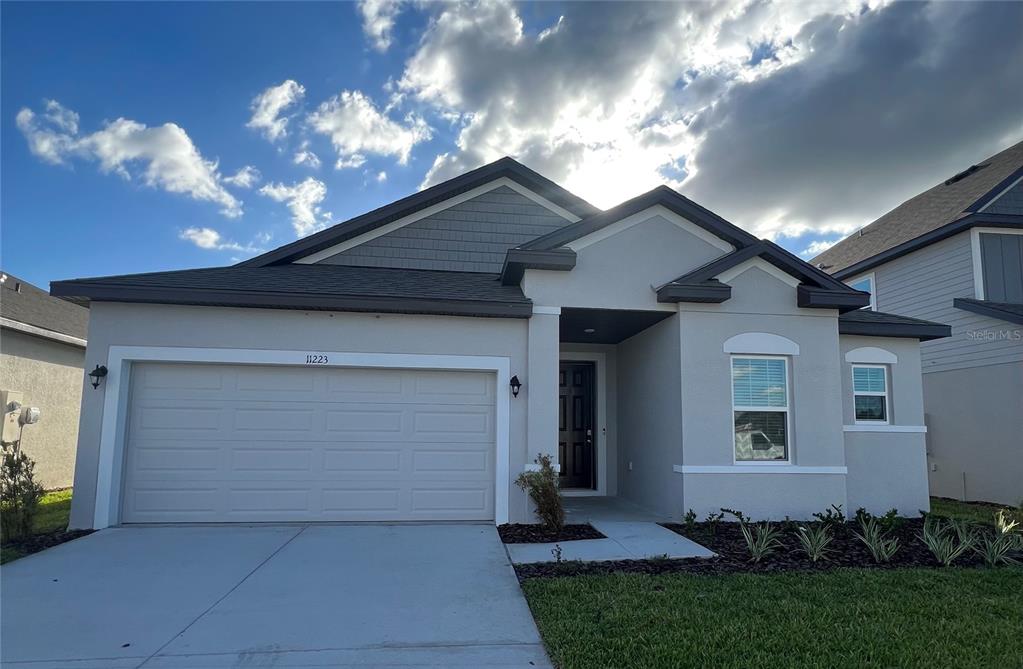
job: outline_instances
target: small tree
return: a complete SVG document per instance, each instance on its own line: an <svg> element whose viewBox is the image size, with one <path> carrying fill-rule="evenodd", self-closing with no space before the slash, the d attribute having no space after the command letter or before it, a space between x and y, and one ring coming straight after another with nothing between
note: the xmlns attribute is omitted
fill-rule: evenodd
<svg viewBox="0 0 1023 669"><path fill-rule="evenodd" d="M34 480L34 472L35 462L20 450L13 450L4 453L0 470L0 535L6 541L19 539L29 535L44 491L42 486Z"/></svg>
<svg viewBox="0 0 1023 669"><path fill-rule="evenodd" d="M527 492L536 507L536 513L545 528L552 531L560 531L564 525L564 511L558 483L558 476L553 467L550 454L539 454L534 462L540 467L535 471L527 471L520 474L516 480L516 485Z"/></svg>

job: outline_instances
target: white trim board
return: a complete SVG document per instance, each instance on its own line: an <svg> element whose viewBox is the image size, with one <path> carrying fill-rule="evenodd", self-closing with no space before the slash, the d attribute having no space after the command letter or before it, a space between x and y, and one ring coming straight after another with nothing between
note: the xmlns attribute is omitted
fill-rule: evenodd
<svg viewBox="0 0 1023 669"><path fill-rule="evenodd" d="M106 365L109 371L102 388L104 393L94 515L94 529L101 529L119 522L125 440L127 423L129 382L132 363L157 362L206 363L296 366L303 367L353 367L471 371L496 373L495 424L496 458L495 467L495 524L508 523L510 474L510 360L506 357L276 350L123 346L110 346ZM306 357L311 354L326 356L328 363L306 365Z"/></svg>
<svg viewBox="0 0 1023 669"><path fill-rule="evenodd" d="M568 243L567 247L577 252L591 245L613 236L658 216L664 218L692 235L725 252L731 252L736 248L716 235L695 224L663 206L658 204L631 215Z"/></svg>
<svg viewBox="0 0 1023 669"><path fill-rule="evenodd" d="M559 361L573 361L594 362L596 375L595 384L597 393L596 402L596 409L597 418L595 427L597 467L597 488L593 490L585 490L573 491L579 496L595 495L602 496L607 494L608 480L607 427L607 387L606 354L602 352L559 351Z"/></svg>
<svg viewBox="0 0 1023 669"><path fill-rule="evenodd" d="M4 317L0 317L0 327L6 328L26 334L43 338L77 347L84 348L87 346L87 340L39 327L24 323Z"/></svg>
<svg viewBox="0 0 1023 669"><path fill-rule="evenodd" d="M294 260L298 264L313 264L411 224L422 219L438 213L502 186L506 186L518 193L558 215L572 223L579 221L580 217L535 193L507 177L502 177L417 211L404 217L322 250Z"/></svg>
<svg viewBox="0 0 1023 669"><path fill-rule="evenodd" d="M843 475L847 474L847 467L841 466L830 467L826 466L813 466L779 465L764 463L765 464L748 465L702 466L696 465L673 465L673 472L685 474L794 474Z"/></svg>

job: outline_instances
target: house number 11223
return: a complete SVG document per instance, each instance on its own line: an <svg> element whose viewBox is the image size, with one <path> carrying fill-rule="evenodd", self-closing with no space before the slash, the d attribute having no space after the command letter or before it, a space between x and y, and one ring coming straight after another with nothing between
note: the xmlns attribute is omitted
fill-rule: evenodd
<svg viewBox="0 0 1023 669"><path fill-rule="evenodd" d="M310 354L305 356L305 364L328 364L329 362L328 356L319 354Z"/></svg>

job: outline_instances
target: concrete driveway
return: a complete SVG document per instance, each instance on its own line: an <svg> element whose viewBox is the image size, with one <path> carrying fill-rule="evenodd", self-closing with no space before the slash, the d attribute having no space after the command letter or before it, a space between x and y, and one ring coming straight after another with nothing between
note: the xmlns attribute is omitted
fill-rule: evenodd
<svg viewBox="0 0 1023 669"><path fill-rule="evenodd" d="M4 566L0 571L2 610L2 664L6 667L46 668L283 667L392 666L441 667L550 667L537 631L493 525L430 525L146 527L108 529Z"/></svg>

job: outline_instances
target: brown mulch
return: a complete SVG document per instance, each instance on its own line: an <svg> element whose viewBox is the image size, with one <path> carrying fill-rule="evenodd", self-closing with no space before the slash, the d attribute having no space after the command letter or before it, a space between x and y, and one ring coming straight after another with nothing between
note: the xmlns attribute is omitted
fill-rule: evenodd
<svg viewBox="0 0 1023 669"><path fill-rule="evenodd" d="M91 529L81 529L77 530L66 530L32 535L23 539L4 543L2 547L17 550L23 556L38 552L87 535L96 531Z"/></svg>
<svg viewBox="0 0 1023 669"><path fill-rule="evenodd" d="M538 524L503 524L497 528L503 543L510 544L533 543L550 543L567 541L606 538L604 535L588 524L574 524L564 525L560 531L551 531Z"/></svg>
<svg viewBox="0 0 1023 669"><path fill-rule="evenodd" d="M722 521L715 526L700 521L691 525L668 523L661 525L718 553L716 558L655 559L603 562L565 562L514 565L520 581L527 578L622 573L637 573L652 574L683 573L713 575L744 573L773 573L785 571L823 571L849 567L885 569L915 567L936 567L940 566L918 536L923 528L923 519L903 519L891 532L899 541L899 549L890 563L876 564L867 548L852 532L859 529L858 523L850 522L834 527L834 539L828 547L830 551L822 561L814 563L809 560L796 536L794 524L774 523L781 532L779 539L782 545L758 563L752 563L738 523ZM956 567L974 567L984 563L979 556L970 550L955 562Z"/></svg>

